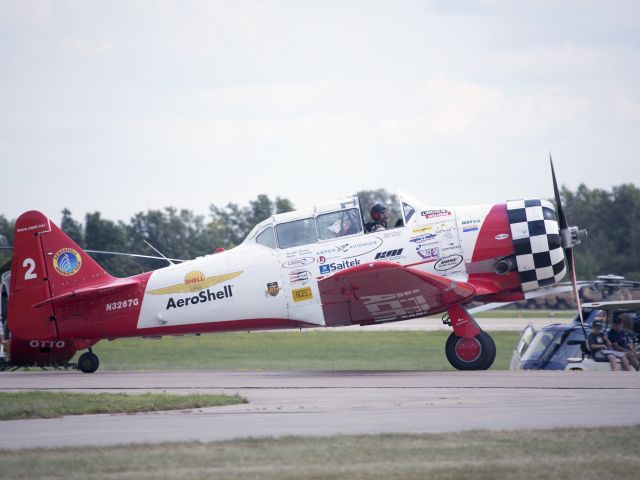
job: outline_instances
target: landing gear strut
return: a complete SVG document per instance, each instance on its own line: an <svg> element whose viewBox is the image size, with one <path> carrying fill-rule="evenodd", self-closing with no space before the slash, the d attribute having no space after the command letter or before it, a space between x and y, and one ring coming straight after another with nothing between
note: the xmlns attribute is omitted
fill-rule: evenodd
<svg viewBox="0 0 640 480"><path fill-rule="evenodd" d="M78 365L78 369L85 373L92 373L96 371L99 366L99 359L92 351L89 347L89 351L84 353L79 357L77 365Z"/></svg>
<svg viewBox="0 0 640 480"><path fill-rule="evenodd" d="M449 309L450 324L454 330L447 340L445 350L447 358L452 366L459 370L487 370L493 363L496 356L496 347L494 342L490 335L481 330L473 318L461 307L457 305Z"/></svg>

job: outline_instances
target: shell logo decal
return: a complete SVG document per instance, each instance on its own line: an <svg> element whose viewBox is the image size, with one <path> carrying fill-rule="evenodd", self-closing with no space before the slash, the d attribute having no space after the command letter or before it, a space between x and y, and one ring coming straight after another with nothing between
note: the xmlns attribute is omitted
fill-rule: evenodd
<svg viewBox="0 0 640 480"><path fill-rule="evenodd" d="M243 273L242 271L234 272L217 276L205 277L204 273L200 271L191 271L186 274L183 283L148 291L145 293L153 295L161 295L179 293L191 293L200 291L212 286L237 277Z"/></svg>
<svg viewBox="0 0 640 480"><path fill-rule="evenodd" d="M79 253L75 250L71 248L63 248L56 252L53 258L53 265L58 274L65 276L71 276L77 273L81 267L82 263L82 259Z"/></svg>

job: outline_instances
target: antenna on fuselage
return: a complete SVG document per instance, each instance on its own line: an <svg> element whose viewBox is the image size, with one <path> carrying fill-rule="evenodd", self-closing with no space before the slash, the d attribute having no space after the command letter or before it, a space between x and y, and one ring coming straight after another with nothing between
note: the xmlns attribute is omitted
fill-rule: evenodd
<svg viewBox="0 0 640 480"><path fill-rule="evenodd" d="M146 240L143 239L144 242L157 253L169 263L169 264L174 265L176 264L168 258L161 252L152 245Z"/></svg>

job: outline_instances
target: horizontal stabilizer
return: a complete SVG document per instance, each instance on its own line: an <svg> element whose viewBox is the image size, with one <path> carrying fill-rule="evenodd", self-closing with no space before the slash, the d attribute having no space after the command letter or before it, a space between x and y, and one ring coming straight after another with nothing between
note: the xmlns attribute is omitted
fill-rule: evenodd
<svg viewBox="0 0 640 480"><path fill-rule="evenodd" d="M64 292L33 305L33 307L39 307L46 304L58 304L76 300L86 300L115 292L119 290L124 290L129 288L138 284L135 280L127 279L118 279L109 283L98 285L94 285L87 287L78 288L65 292Z"/></svg>

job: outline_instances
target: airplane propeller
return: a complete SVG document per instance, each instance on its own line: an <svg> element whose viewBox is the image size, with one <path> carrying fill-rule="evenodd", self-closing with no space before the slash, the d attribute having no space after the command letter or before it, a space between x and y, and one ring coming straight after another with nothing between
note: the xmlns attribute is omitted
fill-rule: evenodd
<svg viewBox="0 0 640 480"><path fill-rule="evenodd" d="M583 332L586 338L586 333L577 284L573 251L573 247L578 244L587 237L587 231L576 226L569 226L564 212L557 183L551 154L549 154L555 198L557 209L560 233L561 244L564 250L570 274L571 283Z"/></svg>

